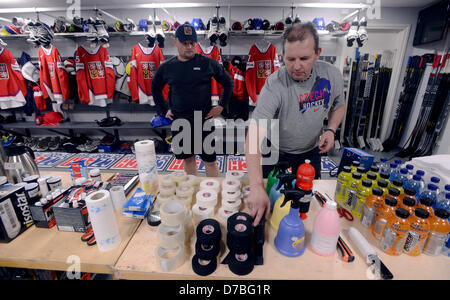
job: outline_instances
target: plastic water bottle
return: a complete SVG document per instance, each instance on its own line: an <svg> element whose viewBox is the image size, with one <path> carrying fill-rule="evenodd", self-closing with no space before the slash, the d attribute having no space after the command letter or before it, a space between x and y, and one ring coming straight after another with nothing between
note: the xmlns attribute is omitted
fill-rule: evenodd
<svg viewBox="0 0 450 300"><path fill-rule="evenodd" d="M421 177L421 189L423 190L425 187L425 182L423 178L424 178L425 172L422 170L417 170L416 173L418 175Z"/></svg>
<svg viewBox="0 0 450 300"><path fill-rule="evenodd" d="M408 170L405 168L401 168L400 171L400 173L398 174L396 179L402 181L403 185L408 181Z"/></svg>
<svg viewBox="0 0 450 300"><path fill-rule="evenodd" d="M412 180L409 180L404 183L404 188L411 188L415 190L416 192L415 197L418 198L422 191L421 180L421 176L420 176L416 174L415 176L414 174Z"/></svg>
<svg viewBox="0 0 450 300"><path fill-rule="evenodd" d="M394 163L398 165L399 166L403 165L402 164L402 160L398 159L393 161L395 162Z"/></svg>
<svg viewBox="0 0 450 300"><path fill-rule="evenodd" d="M445 185L444 190L439 193L438 196L438 204L443 201L445 201L446 197L446 194L449 193L450 193L450 184L446 184L448 185Z"/></svg>
<svg viewBox="0 0 450 300"><path fill-rule="evenodd" d="M440 208L445 209L449 211L450 211L450 193L446 193L445 198L442 200L438 201L436 208Z"/></svg>
<svg viewBox="0 0 450 300"><path fill-rule="evenodd" d="M437 194L441 193L440 192L439 186L440 180L440 178L434 176L430 178L431 183L435 184L437 187Z"/></svg>
<svg viewBox="0 0 450 300"><path fill-rule="evenodd" d="M413 172L414 166L410 164L406 164L406 168L408 171L408 179L412 179L412 178L414 174Z"/></svg>
<svg viewBox="0 0 450 300"><path fill-rule="evenodd" d="M388 174L389 170L389 166L387 162L387 158L383 157L380 160L379 169L380 173L383 172L387 172Z"/></svg>
<svg viewBox="0 0 450 300"><path fill-rule="evenodd" d="M437 192L437 186L431 183L429 184L428 184L426 189L421 193L419 197L419 202L421 198L429 198L433 199L433 208L435 208L437 201L437 195L436 190Z"/></svg>
<svg viewBox="0 0 450 300"><path fill-rule="evenodd" d="M391 163L390 166L389 174L390 174L389 180L392 182L393 180L397 178L398 170L398 165L395 163Z"/></svg>

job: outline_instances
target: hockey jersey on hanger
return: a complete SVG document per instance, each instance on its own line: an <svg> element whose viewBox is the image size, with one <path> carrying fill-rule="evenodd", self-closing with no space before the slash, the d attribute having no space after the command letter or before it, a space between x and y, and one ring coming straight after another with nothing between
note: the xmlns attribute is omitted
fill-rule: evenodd
<svg viewBox="0 0 450 300"><path fill-rule="evenodd" d="M58 49L54 46L50 44L50 48L47 49L42 46L38 50L39 59L40 75L39 73L40 86L44 99L48 98L61 104L64 100L68 100L70 95L69 80L67 72L64 67L64 63L61 58Z"/></svg>
<svg viewBox="0 0 450 300"><path fill-rule="evenodd" d="M248 96L245 84L245 73L243 72L238 68L229 63L227 67L227 70L233 80L234 85L233 94L236 98L237 100L242 101L248 101Z"/></svg>
<svg viewBox="0 0 450 300"><path fill-rule="evenodd" d="M86 49L82 46L78 46L75 57L76 67L76 74L79 98L82 102L86 104L104 107L110 102L111 102L114 95L115 85L115 73L107 50L103 46L99 46L94 49Z"/></svg>
<svg viewBox="0 0 450 300"><path fill-rule="evenodd" d="M203 55L207 57L209 57L217 61L222 65L222 61L219 48L216 46L208 47L207 49L203 49L203 47L198 43L197 42L196 48L196 52ZM221 94L222 94L222 87L213 77L211 80L211 96L212 104L213 106L217 106L219 102Z"/></svg>
<svg viewBox="0 0 450 300"><path fill-rule="evenodd" d="M280 67L277 51L275 46L269 42L266 49L259 49L255 43L250 49L247 63L245 80L248 94L254 104L257 102L257 98L261 90L265 83L266 79Z"/></svg>
<svg viewBox="0 0 450 300"><path fill-rule="evenodd" d="M25 106L26 102L27 88L25 80L22 75L20 67L16 60L12 54L9 50L4 48L0 48L0 109L7 109Z"/></svg>
<svg viewBox="0 0 450 300"><path fill-rule="evenodd" d="M131 68L129 77L128 78L128 84L131 95L133 101L140 104L149 104L153 106L155 105L151 89L151 84L154 76L159 66L164 60L163 54L161 48L157 45L151 48L149 47L144 47L139 43L133 47L131 57L130 64ZM163 90L164 99L168 99L168 85Z"/></svg>

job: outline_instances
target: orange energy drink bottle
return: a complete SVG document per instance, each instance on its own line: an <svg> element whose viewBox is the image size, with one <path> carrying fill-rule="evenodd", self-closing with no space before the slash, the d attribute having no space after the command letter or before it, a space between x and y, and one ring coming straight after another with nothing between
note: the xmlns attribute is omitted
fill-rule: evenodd
<svg viewBox="0 0 450 300"><path fill-rule="evenodd" d="M408 211L402 208L397 208L393 217L389 219L386 226L381 239L380 246L382 250L386 253L390 255L400 255L402 252L406 238L410 228L410 223L408 220L409 215L410 215Z"/></svg>
<svg viewBox="0 0 450 300"><path fill-rule="evenodd" d="M363 212L363 208L366 200L369 195L371 194L371 190L372 182L369 180L362 180L361 185L359 188L358 196L358 200L356 204L352 209L352 214L357 218L361 218Z"/></svg>
<svg viewBox="0 0 450 300"><path fill-rule="evenodd" d="M421 208L416 208L415 213L412 217L410 221L410 229L407 236L403 250L406 253L411 256L417 256L421 254L426 240L429 234L431 226L429 220L429 212Z"/></svg>
<svg viewBox="0 0 450 300"><path fill-rule="evenodd" d="M361 222L362 225L367 228L371 226L374 222L376 218L377 214L379 210L383 204L384 200L383 196L383 192L380 188L374 187L372 190L372 194L368 196L365 202L362 215Z"/></svg>
<svg viewBox="0 0 450 300"><path fill-rule="evenodd" d="M432 207L434 202L433 199L426 197L422 198L421 198L419 202L416 206L417 208L421 208L427 211L429 214L430 224L432 219L434 218L434 210Z"/></svg>
<svg viewBox="0 0 450 300"><path fill-rule="evenodd" d="M406 209L410 214L410 215L414 215L415 207L416 203L415 199L414 199L410 197L404 197L399 207Z"/></svg>
<svg viewBox="0 0 450 300"><path fill-rule="evenodd" d="M388 183L389 181L382 179L381 179L377 181L377 186L381 189L383 190L383 196L387 195L388 193Z"/></svg>
<svg viewBox="0 0 450 300"><path fill-rule="evenodd" d="M402 202L403 204L403 199L406 197L412 198L416 204L417 202L417 200L415 196L416 192L413 188L406 187L405 189L404 187L404 191L399 197L399 201L398 206L401 206Z"/></svg>
<svg viewBox="0 0 450 300"><path fill-rule="evenodd" d="M403 186L403 182L400 180L396 179L395 178L389 186L389 188L395 188L399 190L399 191L401 195L404 191Z"/></svg>
<svg viewBox="0 0 450 300"><path fill-rule="evenodd" d="M335 199L341 204L343 204L345 200L344 200L346 188L348 185L352 177L352 174L350 173L351 169L349 166L344 166L342 171L338 175L336 188L335 195Z"/></svg>
<svg viewBox="0 0 450 300"><path fill-rule="evenodd" d="M360 167L360 162L358 161L352 161L351 170L352 175L353 173L357 172L357 168Z"/></svg>
<svg viewBox="0 0 450 300"><path fill-rule="evenodd" d="M393 198L396 199L397 204L399 201L400 191L396 188L389 188L388 190L388 194L384 197L388 197L388 196Z"/></svg>
<svg viewBox="0 0 450 300"><path fill-rule="evenodd" d="M441 208L435 209L435 217L432 219L430 233L424 247L424 253L431 256L436 256L440 254L445 244L448 237L448 233L450 232L450 224L448 220L450 216L450 212Z"/></svg>
<svg viewBox="0 0 450 300"><path fill-rule="evenodd" d="M357 172L356 172L352 174L352 178L346 188L345 197L344 201L343 206L348 209L351 210L351 208L353 203L357 203L358 197L357 197L360 184L361 180L361 174Z"/></svg>
<svg viewBox="0 0 450 300"><path fill-rule="evenodd" d="M384 232L386 224L387 224L388 220L394 216L397 204L397 200L394 198L386 195L385 199L385 203L380 211L377 216L373 225L372 230L372 234L376 239L380 240Z"/></svg>

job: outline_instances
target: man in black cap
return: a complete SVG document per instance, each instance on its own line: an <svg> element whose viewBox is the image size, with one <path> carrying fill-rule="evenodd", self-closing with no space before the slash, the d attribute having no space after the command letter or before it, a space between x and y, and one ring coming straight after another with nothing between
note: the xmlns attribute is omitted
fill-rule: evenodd
<svg viewBox="0 0 450 300"><path fill-rule="evenodd" d="M197 169L195 154L199 154L205 165L207 177L219 177L220 173L216 161L216 154L211 147L205 149L204 144L205 138L214 131L214 127L204 131L203 126L208 119L213 119L220 115L223 109L227 105L233 91L233 82L223 66L216 61L212 59L196 53L197 36L195 30L191 25L183 24L177 28L174 42L178 51L178 55L164 62L158 69L153 79L151 88L158 114L163 115L172 120L172 147L177 159L184 159L184 170L189 174L197 175ZM213 108L211 101L211 77L223 86L223 90L219 104ZM169 99L167 104L164 100L162 91L166 83L169 85ZM214 147L214 143L210 139L210 146ZM201 132L193 129L203 128ZM179 131L180 127L184 130Z"/></svg>

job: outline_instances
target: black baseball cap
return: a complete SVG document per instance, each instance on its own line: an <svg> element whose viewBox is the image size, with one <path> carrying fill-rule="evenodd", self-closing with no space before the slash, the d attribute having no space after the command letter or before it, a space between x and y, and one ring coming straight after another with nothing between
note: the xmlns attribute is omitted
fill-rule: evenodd
<svg viewBox="0 0 450 300"><path fill-rule="evenodd" d="M184 42L188 40L190 40L196 42L197 42L197 35L195 30L194 27L188 24L183 24L178 27L175 34L175 38L177 38L180 42Z"/></svg>

